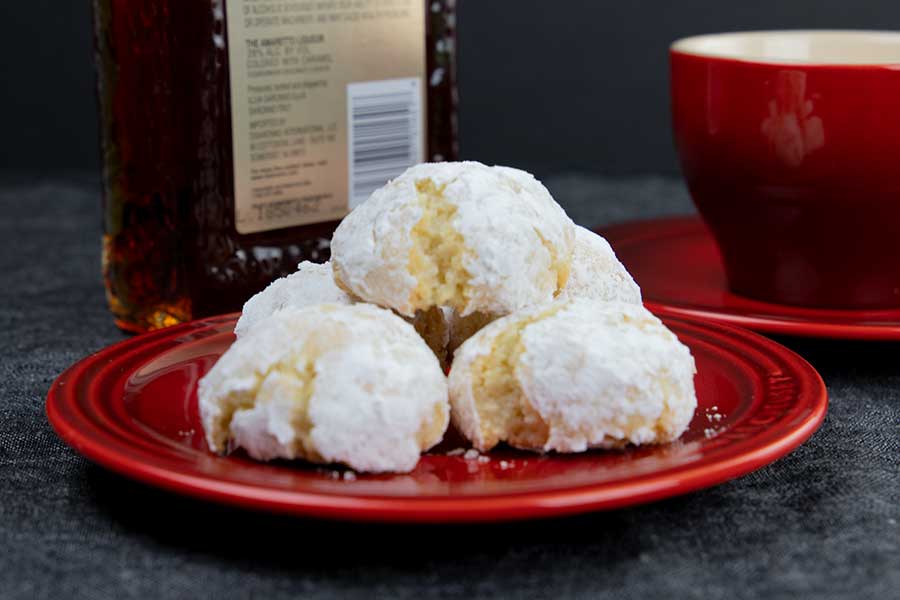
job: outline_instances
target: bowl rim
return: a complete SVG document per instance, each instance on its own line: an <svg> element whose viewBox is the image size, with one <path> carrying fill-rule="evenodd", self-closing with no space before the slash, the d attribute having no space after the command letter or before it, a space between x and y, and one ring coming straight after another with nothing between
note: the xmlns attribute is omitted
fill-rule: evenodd
<svg viewBox="0 0 900 600"><path fill-rule="evenodd" d="M688 56L709 60L776 66L793 65L813 68L822 67L846 69L873 68L883 68L900 71L900 30L834 29L786 29L784 30L743 30L694 35L680 38L672 42L669 47L670 54ZM750 37L802 37L841 36L850 38L887 39L898 44L898 58L894 60L841 61L767 57L696 49L694 46L699 42L727 38Z"/></svg>

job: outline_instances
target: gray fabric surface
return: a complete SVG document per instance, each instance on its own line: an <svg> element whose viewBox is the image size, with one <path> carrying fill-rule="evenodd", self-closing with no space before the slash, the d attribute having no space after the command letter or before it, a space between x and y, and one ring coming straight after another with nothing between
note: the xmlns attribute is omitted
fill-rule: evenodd
<svg viewBox="0 0 900 600"><path fill-rule="evenodd" d="M0 351L0 598L204 598L208 597L401 598L551 597L562 598L897 598L900 587L900 488L898 476L900 409L900 345L784 340L821 370L832 398L825 425L807 444L774 465L712 489L641 507L550 521L476 526L380 526L317 522L245 512L186 499L131 482L90 464L58 440L44 418L44 397L53 378L72 362L122 337L107 315L98 273L99 233L98 185L89 176L0 178L0 325L4 331ZM577 221L587 225L692 210L681 184L667 179L602 180L570 176L547 182Z"/></svg>

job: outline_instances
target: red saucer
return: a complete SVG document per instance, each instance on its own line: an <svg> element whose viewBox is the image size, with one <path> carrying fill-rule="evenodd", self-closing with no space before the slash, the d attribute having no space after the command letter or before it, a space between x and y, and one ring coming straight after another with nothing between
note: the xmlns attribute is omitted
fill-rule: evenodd
<svg viewBox="0 0 900 600"><path fill-rule="evenodd" d="M129 339L86 358L63 373L52 386L47 399L47 415L60 436L85 457L129 477L176 492L241 506L306 516L408 522L491 521L562 515L648 502L724 482L766 465L794 449L815 431L825 416L827 401L825 387L816 371L799 356L771 341L750 332L676 317L665 321L693 351L699 371L696 380L699 406L689 430L679 442L668 446L576 455L541 455L505 450L480 461L445 455L447 448L424 457L412 474L345 477L337 470L300 464L261 464L239 455L220 457L207 451L196 404L196 383L233 341L234 314L190 323Z"/></svg>
<svg viewBox="0 0 900 600"><path fill-rule="evenodd" d="M642 289L645 305L655 312L668 315L701 317L710 321L741 326L763 332L796 336L870 340L900 340L900 309L865 311L815 309L766 303L735 295L728 290L719 252L712 237L698 217L685 217L633 222L598 230L609 242Z"/></svg>

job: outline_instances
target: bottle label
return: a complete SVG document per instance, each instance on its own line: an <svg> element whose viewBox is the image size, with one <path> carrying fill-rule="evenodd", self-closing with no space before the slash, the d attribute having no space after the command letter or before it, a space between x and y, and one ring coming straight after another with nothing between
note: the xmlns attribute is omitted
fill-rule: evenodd
<svg viewBox="0 0 900 600"><path fill-rule="evenodd" d="M229 0L227 5L234 167L235 223L238 234L246 234L340 219L375 189L410 166L425 160L425 16L423 0Z"/></svg>

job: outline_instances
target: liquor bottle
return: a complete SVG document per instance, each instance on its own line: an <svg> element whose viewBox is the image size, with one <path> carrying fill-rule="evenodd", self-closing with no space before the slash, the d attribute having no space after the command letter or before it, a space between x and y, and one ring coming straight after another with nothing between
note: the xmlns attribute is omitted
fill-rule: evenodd
<svg viewBox="0 0 900 600"><path fill-rule="evenodd" d="M110 308L119 327L131 331L145 331L208 315L239 310L243 302L278 277L294 271L301 260L327 261L330 236L340 219L375 189L414 163L456 158L455 0L227 0L94 0L95 58L98 83L104 175L103 274Z"/></svg>

